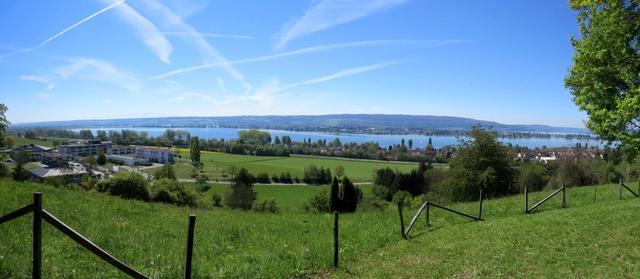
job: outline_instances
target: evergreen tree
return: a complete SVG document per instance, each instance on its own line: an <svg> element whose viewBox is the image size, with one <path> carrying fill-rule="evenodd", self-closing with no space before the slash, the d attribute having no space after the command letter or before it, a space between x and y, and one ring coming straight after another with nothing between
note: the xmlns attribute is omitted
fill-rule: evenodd
<svg viewBox="0 0 640 279"><path fill-rule="evenodd" d="M281 145L281 141L279 137L277 136L276 135L274 142L275 145Z"/></svg>
<svg viewBox="0 0 640 279"><path fill-rule="evenodd" d="M355 212L357 208L358 203L360 199L360 192L358 188L345 176L342 181L342 203L341 209L345 212Z"/></svg>
<svg viewBox="0 0 640 279"><path fill-rule="evenodd" d="M409 149L412 149L413 145L413 140L411 139L408 140L408 145Z"/></svg>
<svg viewBox="0 0 640 279"><path fill-rule="evenodd" d="M201 152L200 147L200 142L198 137L192 137L190 140L190 157L193 165L197 166L200 165Z"/></svg>
<svg viewBox="0 0 640 279"><path fill-rule="evenodd" d="M249 172L246 169L242 168L236 176L233 183L230 187L230 189L227 193L226 200L226 204L231 208L235 209L250 210L253 204L257 197L256 193L253 189L253 178Z"/></svg>

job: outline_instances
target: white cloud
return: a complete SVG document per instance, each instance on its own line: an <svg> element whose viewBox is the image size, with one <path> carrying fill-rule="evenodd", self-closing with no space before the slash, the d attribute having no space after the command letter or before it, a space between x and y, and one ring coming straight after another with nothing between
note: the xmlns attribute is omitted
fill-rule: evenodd
<svg viewBox="0 0 640 279"><path fill-rule="evenodd" d="M187 23L170 9L161 3L155 0L141 0L145 7L146 11L154 13L171 32L182 33L181 38L195 46L198 50L203 61L203 63L215 63L222 70L241 83L245 90L252 90L252 87L243 74L231 65L225 57L216 49L208 43L204 36L193 27Z"/></svg>
<svg viewBox="0 0 640 279"><path fill-rule="evenodd" d="M278 80L272 80L262 87L249 94L245 94L241 96L229 98L222 102L224 104L245 101L256 101L268 105L272 104L275 100L275 96L292 89L315 84L322 83L355 75L385 67L401 63L404 61L390 61L392 62L380 63L366 66L344 69L332 74L299 82L289 84L281 87Z"/></svg>
<svg viewBox="0 0 640 279"><path fill-rule="evenodd" d="M204 37L219 38L226 38L241 39L250 40L254 38L246 35L230 34L214 33L206 32L199 32L198 34ZM189 36L192 34L187 33L175 32L162 32L163 35L172 36Z"/></svg>
<svg viewBox="0 0 640 279"><path fill-rule="evenodd" d="M87 21L115 7L121 4L127 0L121 0L119 1L115 1L110 5L106 7L101 10L96 12L89 16L70 26L65 29L42 42L38 45L29 48L16 50L16 51L0 56L2 58L16 54L21 53L28 52L44 46L61 36L67 32L73 29Z"/></svg>
<svg viewBox="0 0 640 279"><path fill-rule="evenodd" d="M280 32L280 35L274 47L278 49L285 47L288 42L302 36L334 27L334 26L347 23L354 20L365 17L403 3L409 0L320 0L319 2L306 11L304 15L295 21L284 26Z"/></svg>
<svg viewBox="0 0 640 279"><path fill-rule="evenodd" d="M374 46L409 45L420 45L426 47L440 47L455 43L464 42L460 40L373 40L369 41L359 41L333 44L314 46L291 51L242 59L226 62L230 64L239 64L261 62L296 56L313 53L335 50L344 48ZM153 80L165 78L179 74L191 72L223 65L219 63L209 63L190 67L182 68L160 74L149 79Z"/></svg>
<svg viewBox="0 0 640 279"><path fill-rule="evenodd" d="M125 3L120 4L114 8L118 16L133 27L136 32L148 48L152 50L161 61L168 64L170 63L170 58L173 48L171 44L155 25L131 7ZM102 0L113 4L114 0Z"/></svg>
<svg viewBox="0 0 640 279"><path fill-rule="evenodd" d="M117 68L117 67L110 63L102 60L87 58L71 58L69 64L57 68L55 72L58 76L64 79L74 79L98 81L113 83L123 87L133 92L138 91L141 85L136 77L132 74Z"/></svg>

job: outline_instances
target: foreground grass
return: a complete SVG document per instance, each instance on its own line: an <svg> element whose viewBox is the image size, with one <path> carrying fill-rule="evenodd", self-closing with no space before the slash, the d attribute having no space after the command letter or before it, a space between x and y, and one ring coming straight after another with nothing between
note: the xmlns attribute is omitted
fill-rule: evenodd
<svg viewBox="0 0 640 279"><path fill-rule="evenodd" d="M488 204L484 222L466 222L454 219L450 214L437 210L432 211L432 227L419 226L409 241L396 242L354 262L349 262L343 268L322 274L318 277L347 278L505 278L638 278L640 274L640 239L638 217L640 199L632 199L627 192L624 200L617 200L617 187L611 185L599 188L597 200L594 204L593 186L568 191L569 208L558 210L561 197L556 197L534 214L523 215L523 197L502 199ZM531 201L536 201L549 192L535 194ZM461 206L472 213L473 206ZM494 206L500 204L502 208Z"/></svg>
<svg viewBox="0 0 640 279"><path fill-rule="evenodd" d="M318 167L330 168L333 172L336 166L340 165L344 167L345 173L348 177L357 182L370 182L376 170L387 167L404 171L408 171L418 167L417 163L390 162L380 161L350 160L316 157L304 157L298 156L284 157L254 156L231 154L215 152L207 152L203 151L201 154L201 160L204 165L204 171L212 181L225 179L224 175L229 173L229 168L232 167L239 169L244 167L254 174L266 173L270 176L274 175L279 175L283 172L289 172L292 177L296 177L303 178L304 167L314 164ZM188 179L191 176L193 168L187 159L189 158L189 151L180 150L179 153L183 159L179 159L174 166L175 171L178 178ZM152 174L155 170L149 169L144 171Z"/></svg>
<svg viewBox="0 0 640 279"><path fill-rule="evenodd" d="M569 209L560 209L560 196L555 197L533 214L523 215L522 195L485 201L484 222L471 222L436 209L432 210L431 227L427 227L422 219L416 226L409 241L400 240L397 211L392 205L386 210L341 215L341 269L330 269L332 258L332 215L285 211L280 214L266 214L219 209L197 212L194 267L195 278L283 278L300 276L376 278L473 277L637 277L640 273L640 267L636 264L640 258L637 212L640 207L640 199L631 199L627 193L623 201L618 200L616 186L599 186L597 203L593 202L593 187L570 189L568 193ZM76 192L37 184L0 181L0 214L4 214L31 202L33 190L44 191L44 208L116 256L154 278L179 278L182 268L188 209L119 199L96 193ZM45 223L43 235L43 274L56 278L125 278L112 268ZM29 278L31 251L31 218L24 217L0 226L0 278ZM470 214L477 212L477 202L451 205ZM531 204L549 192L531 194ZM412 215L414 208L404 211L407 221Z"/></svg>
<svg viewBox="0 0 640 279"><path fill-rule="evenodd" d="M332 264L332 215L297 212L271 214L217 209L209 211L196 211L197 217L194 259L194 278L284 278L292 276L320 272ZM0 181L0 214L4 214L30 203L33 191L43 191L44 208L120 259L154 278L179 278L182 271L183 254L186 241L187 216L190 210L171 206L123 200L96 193L75 192L64 189L58 189L39 184ZM43 234L43 273L52 278L127 278L45 223ZM386 229L394 225L393 210L342 215L344 248L342 256L343 260L353 260L364 252L372 251L398 239L393 230ZM28 278L30 273L31 241L31 218L24 217L0 226L0 278ZM362 225L366 230L361 232Z"/></svg>

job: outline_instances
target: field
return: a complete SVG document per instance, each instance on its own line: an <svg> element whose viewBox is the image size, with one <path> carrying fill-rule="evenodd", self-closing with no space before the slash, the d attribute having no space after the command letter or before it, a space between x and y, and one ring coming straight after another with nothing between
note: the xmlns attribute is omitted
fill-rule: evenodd
<svg viewBox="0 0 640 279"><path fill-rule="evenodd" d="M376 170L387 167L400 170L407 171L417 167L417 163L393 162L339 159L333 158L292 156L286 157L249 156L214 152L201 152L201 159L205 172L212 181L223 179L224 175L229 173L229 168L234 167L239 168L244 167L254 174L265 172L269 174L270 176L274 174L279 175L283 172L289 172L292 177L298 177L302 180L304 167L313 164L319 167L329 168L333 171L337 165L341 165L344 167L346 176L357 182L367 182L372 181L373 174ZM183 150L179 152L182 158L178 160L174 166L176 174L180 178L187 179L191 176L193 168L187 159L189 158L189 152ZM149 169L144 172L153 173L154 169Z"/></svg>
<svg viewBox="0 0 640 279"><path fill-rule="evenodd" d="M16 141L14 145L14 146L27 145L31 144L45 146L49 147L53 147L54 145L54 140L58 140L62 142L67 141L66 139L50 138L45 139L47 140L34 139L30 139L23 137L15 137Z"/></svg>
<svg viewBox="0 0 640 279"><path fill-rule="evenodd" d="M640 208L640 199L632 199L627 192L623 201L617 199L617 186L599 186L597 203L593 202L593 186L568 190L569 209L559 209L560 197L555 197L533 214L522 214L522 196L518 196L485 201L483 222L470 222L442 211L433 209L430 228L420 219L407 242L400 238L397 212L394 206L379 211L375 210L341 215L341 269L331 270L332 215L294 211L275 214L236 211L225 209L197 210L194 268L195 278L283 278L296 276L380 278L453 277L591 277L633 278L640 276L640 256L637 213ZM33 191L40 190L44 193L44 208L116 256L154 278L177 278L181 272L189 209L117 199L97 193L78 192L30 183L17 183L5 180L0 182L0 214L5 214L31 202ZM42 273L57 278L125 278L113 269L48 225L44 225L43 240L44 265ZM30 237L31 219L24 217L0 226L0 278L29 278L31 243ZM271 186L260 191L259 197L270 193L277 198L298 199L308 194L286 194ZM470 213L477 212L477 202L451 205ZM541 192L530 194L532 203L549 193ZM407 221L416 208L404 211ZM285 188L298 192L300 188Z"/></svg>

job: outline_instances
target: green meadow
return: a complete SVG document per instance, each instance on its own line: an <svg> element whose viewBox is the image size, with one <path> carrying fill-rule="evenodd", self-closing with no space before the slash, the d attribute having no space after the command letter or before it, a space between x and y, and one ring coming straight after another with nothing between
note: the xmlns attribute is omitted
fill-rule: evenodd
<svg viewBox="0 0 640 279"><path fill-rule="evenodd" d="M293 178L298 177L302 179L305 166L314 164L318 167L330 168L333 172L336 166L340 165L344 167L345 173L348 177L357 182L370 182L376 170L387 167L404 171L408 171L417 167L418 163L395 162L343 159L324 157L308 157L298 156L284 157L254 156L231 154L215 152L207 152L203 151L201 154L201 161L204 165L204 170L211 180L215 181L224 179L225 174L228 174L230 168L234 167L238 169L244 167L254 174L263 173L267 173L271 176L274 175L279 175L283 172L289 172ZM178 178L189 179L193 171L193 166L190 164L188 151L181 150L179 153L182 158L179 158L174 166L175 171ZM153 173L155 169L146 169L145 172L149 173Z"/></svg>
<svg viewBox="0 0 640 279"><path fill-rule="evenodd" d="M618 188L614 185L598 186L596 202L593 187L570 188L567 193L569 209L560 209L560 196L556 196L532 214L523 214L523 196L516 196L485 201L483 217L486 221L472 222L434 208L431 213L431 226L427 226L421 217L408 240L402 240L399 231L397 207L391 205L381 210L370 209L352 214L342 214L340 220L341 268L332 269L332 215L291 210L276 214L238 211L222 208L199 210L120 199L93 192L79 192L32 183L18 183L7 180L0 180L0 215L31 203L33 191L43 191L44 208L117 257L153 278L178 278L181 273L186 235L187 215L193 211L197 216L194 261L194 278L282 278L306 276L310 277L365 278L466 277L593 277L634 278L640 276L640 256L637 213L640 208L640 201L626 192L623 200L617 199ZM43 234L43 273L53 278L126 278L115 270L45 223ZM30 273L31 241L31 218L23 217L0 226L0 278L28 278ZM312 186L266 186L257 190L259 199L272 195L280 204L295 207L319 188ZM449 205L472 214L476 214L478 206L477 202ZM530 194L531 204L547 195L547 191ZM406 223L411 218L417 206L405 210ZM224 186L218 185L208 192L223 191Z"/></svg>

